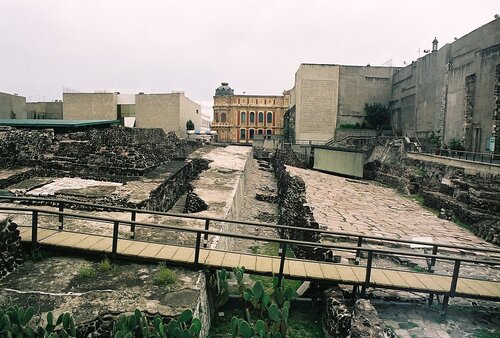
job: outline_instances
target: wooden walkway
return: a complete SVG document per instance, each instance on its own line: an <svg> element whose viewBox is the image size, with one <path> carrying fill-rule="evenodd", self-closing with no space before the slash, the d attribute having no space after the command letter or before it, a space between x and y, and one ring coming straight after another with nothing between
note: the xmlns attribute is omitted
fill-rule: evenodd
<svg viewBox="0 0 500 338"><path fill-rule="evenodd" d="M287 278L306 280L318 280L346 284L402 290L408 290L430 294L449 294L452 283L452 277L428 273L393 270L372 267L367 281L367 272L365 267L286 258L284 265L283 275ZM220 269L244 266L246 271L254 273L270 275L279 273L280 265L280 258L268 256L231 252L202 248L199 253L198 266L203 266ZM155 261L165 261L172 264L195 266L195 248L159 244L126 239L119 239L117 245L117 254L123 257ZM111 254L113 242L113 238L96 235L38 228L37 240L40 245L89 252ZM473 279L460 277L457 282L455 296L478 299L500 300L500 282ZM31 242L31 227L20 227L22 241Z"/></svg>

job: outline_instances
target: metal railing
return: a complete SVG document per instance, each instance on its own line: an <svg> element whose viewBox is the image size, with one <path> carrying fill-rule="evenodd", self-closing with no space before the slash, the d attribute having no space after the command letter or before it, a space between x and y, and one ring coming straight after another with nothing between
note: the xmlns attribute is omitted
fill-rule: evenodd
<svg viewBox="0 0 500 338"><path fill-rule="evenodd" d="M202 236L205 243L210 235L215 236L278 243L280 248L279 253L280 262L278 276L281 284L284 274L284 267L287 260L286 253L287 246L294 245L328 249L346 250L367 253L366 269L364 281L360 282L352 281L342 281L343 284L352 284L356 287L361 285L361 293L364 294L367 288L373 286L379 286L371 282L371 275L373 267L373 259L375 254L382 255L393 255L422 258L434 261L441 260L453 262L453 271L449 290L438 291L429 289L424 290L430 293L430 302L434 294L443 294L443 311L445 312L450 297L461 296L457 291L461 262L486 265L500 265L500 260L480 260L463 257L438 255L434 253L434 248L432 254L402 251L382 248L368 248L356 246L309 242L288 239L272 238L263 238L259 236L238 234L229 232L215 231L208 229L211 218L206 218L205 229L190 228L166 224L156 224L136 221L116 220L115 218L55 211L32 207L18 207L0 206L0 210L11 211L29 211L31 215L31 242L33 246L38 246L39 215L43 214L59 216L59 218L70 217L108 223L113 223L113 230L111 250L112 257L118 256L119 230L120 223L128 224L132 227L138 226L191 233L196 235L193 262L187 262L198 268L205 262L200 262L200 252L202 248ZM388 288L422 292L424 289L408 287L402 285L382 286ZM480 299L488 299L499 300L499 296L476 295L471 296ZM231 220L222 220L227 222L238 223L243 222ZM302 261L310 261L310 259L302 259ZM244 222L252 224L254 222ZM109 238L111 236L101 236ZM281 228L284 226L275 226ZM422 242L428 245L430 243ZM496 252L499 250L491 250ZM194 218L203 219L198 217Z"/></svg>
<svg viewBox="0 0 500 338"><path fill-rule="evenodd" d="M453 158L457 159L483 163L496 164L500 165L500 154L488 153L481 153L466 151L454 150L432 147L427 147L423 146L419 147L410 145L409 152L430 154L440 156Z"/></svg>
<svg viewBox="0 0 500 338"><path fill-rule="evenodd" d="M389 237L320 229L304 228L266 223L203 216L199 216L191 214L182 214L141 209L137 209L115 206L108 206L100 204L68 200L11 196L0 196L0 201L11 201L30 202L34 204L44 203L49 206L57 206L60 213L63 213L64 209L72 205L90 208L94 210L111 211L116 211L130 213L130 238L134 240L135 234L135 223L137 214L141 214L160 215L170 217L200 220L205 222L205 230L210 230L210 222L226 223L271 228L278 230L285 230L300 231L322 235L327 235L353 238L357 243L357 247L361 249L364 241L369 240L412 245L418 245L432 248L434 254L438 253L439 248L445 248L458 250L462 252L469 251L474 254L480 252L499 255L494 257L500 259L500 249L492 248L464 246L458 246L447 243L418 241ZM63 231L64 225L64 214L59 216L59 229ZM359 251L356 257L356 261L360 261ZM0 204L0 210L4 209Z"/></svg>

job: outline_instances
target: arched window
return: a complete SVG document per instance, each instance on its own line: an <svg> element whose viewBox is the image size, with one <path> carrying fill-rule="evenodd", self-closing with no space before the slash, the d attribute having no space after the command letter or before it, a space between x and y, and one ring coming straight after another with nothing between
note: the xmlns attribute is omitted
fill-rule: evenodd
<svg viewBox="0 0 500 338"><path fill-rule="evenodd" d="M250 112L249 116L249 120L250 124L254 124L255 122L255 112Z"/></svg>
<svg viewBox="0 0 500 338"><path fill-rule="evenodd" d="M219 114L215 114L215 122L219 122Z"/></svg>
<svg viewBox="0 0 500 338"><path fill-rule="evenodd" d="M222 114L221 112L220 122L226 122L226 114L224 111Z"/></svg>
<svg viewBox="0 0 500 338"><path fill-rule="evenodd" d="M245 124L246 122L246 114L245 112L241 112L240 118L240 122L241 124Z"/></svg>
<svg viewBox="0 0 500 338"><path fill-rule="evenodd" d="M258 123L262 124L264 121L264 113L262 112L258 112Z"/></svg>
<svg viewBox="0 0 500 338"><path fill-rule="evenodd" d="M271 124L273 120L273 116L272 112L268 112L267 115L267 124Z"/></svg>
<svg viewBox="0 0 500 338"><path fill-rule="evenodd" d="M249 132L249 139L253 139L254 137L254 129L250 129Z"/></svg>
<svg viewBox="0 0 500 338"><path fill-rule="evenodd" d="M261 135L263 134L263 129L258 129L258 134Z"/></svg>
<svg viewBox="0 0 500 338"><path fill-rule="evenodd" d="M273 134L272 133L272 131L273 130L270 129L266 130L266 134L269 135Z"/></svg>
<svg viewBox="0 0 500 338"><path fill-rule="evenodd" d="M241 129L240 132L240 139L245 140L246 138L246 133L245 129Z"/></svg>

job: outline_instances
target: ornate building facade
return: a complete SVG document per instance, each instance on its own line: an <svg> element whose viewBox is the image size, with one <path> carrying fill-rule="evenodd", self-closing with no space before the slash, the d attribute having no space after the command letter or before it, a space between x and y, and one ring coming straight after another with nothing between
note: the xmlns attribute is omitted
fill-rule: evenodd
<svg viewBox="0 0 500 338"><path fill-rule="evenodd" d="M250 95L234 95L234 90L229 87L227 83L223 83L216 90L214 98L214 118L211 127L212 131L217 131L219 142L236 143L251 143L255 135L262 134L274 134L279 135L283 134L283 121L285 111L289 108L290 100L290 95L289 91L285 91L282 96Z"/></svg>

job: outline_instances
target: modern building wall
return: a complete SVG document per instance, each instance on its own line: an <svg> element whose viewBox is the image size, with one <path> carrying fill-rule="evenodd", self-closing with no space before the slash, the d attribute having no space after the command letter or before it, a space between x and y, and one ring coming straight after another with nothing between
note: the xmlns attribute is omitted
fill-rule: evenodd
<svg viewBox="0 0 500 338"><path fill-rule="evenodd" d="M339 75L340 69L339 65L317 64L301 64L295 75L294 96L296 118L295 119L295 137L296 141L307 140L319 140L326 141L334 137L337 120L338 109Z"/></svg>
<svg viewBox="0 0 500 338"><path fill-rule="evenodd" d="M117 111L117 93L63 93L63 118L67 120L115 120L118 118Z"/></svg>
<svg viewBox="0 0 500 338"><path fill-rule="evenodd" d="M54 102L30 102L26 103L27 115L28 119L63 119L63 101L56 101Z"/></svg>
<svg viewBox="0 0 500 338"><path fill-rule="evenodd" d="M0 119L10 119L14 118L19 119L27 119L26 106L26 98L15 94L14 95L0 92Z"/></svg>
<svg viewBox="0 0 500 338"><path fill-rule="evenodd" d="M395 74L392 87L391 111L393 128L409 135L423 138L433 132L438 132L442 136L443 146L453 140L460 141L468 151L484 151L486 138L492 136L495 124L500 131L500 117L498 117L500 107L495 95L498 81L497 68L500 64L500 19L496 19L449 44L420 58Z"/></svg>
<svg viewBox="0 0 500 338"><path fill-rule="evenodd" d="M138 94L135 96L136 122L136 126L140 128L162 128L166 133L171 131L175 132L178 137L182 138L186 138L186 123L189 119L194 123L195 129L199 129L201 125L201 106L188 98L182 93L170 93L166 94Z"/></svg>
<svg viewBox="0 0 500 338"><path fill-rule="evenodd" d="M389 67L355 66L351 66L339 65L338 115L336 128L342 124L363 124L365 115L364 108L366 103L381 103L388 107L391 99L392 83L393 68Z"/></svg>
<svg viewBox="0 0 500 338"><path fill-rule="evenodd" d="M211 125L211 129L217 132L219 142L242 143L252 143L254 135L264 134L271 135L281 135L283 132L283 117L290 104L290 96L288 91L281 96L253 95L234 95L233 90L225 83L217 89L214 98L214 118ZM222 87L227 87L227 90L221 90Z"/></svg>
<svg viewBox="0 0 500 338"><path fill-rule="evenodd" d="M202 125L202 121L201 106L195 102L185 96L184 93L179 93L180 109L180 122L179 129L181 134L183 138L186 137L186 124L188 120L192 121L196 130L200 130Z"/></svg>
<svg viewBox="0 0 500 338"><path fill-rule="evenodd" d="M343 124L362 124L365 116L364 109L366 103L381 103L388 106L391 99L392 79L394 68L388 67L354 66L327 64L301 64L295 75L295 82L291 97L292 107L295 106L295 141L327 141L334 138L338 127Z"/></svg>

